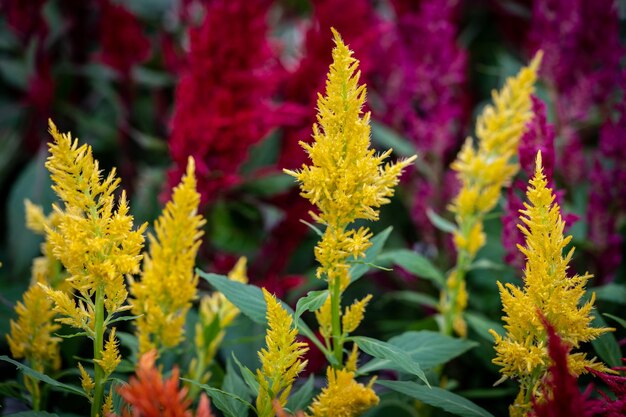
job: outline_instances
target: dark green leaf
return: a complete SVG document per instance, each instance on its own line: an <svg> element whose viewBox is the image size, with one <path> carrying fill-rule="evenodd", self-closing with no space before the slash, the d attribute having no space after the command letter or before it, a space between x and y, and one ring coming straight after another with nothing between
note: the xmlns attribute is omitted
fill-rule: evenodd
<svg viewBox="0 0 626 417"><path fill-rule="evenodd" d="M20 412L7 415L7 417L56 417L60 417L56 414L50 413L43 411L22 411L24 412Z"/></svg>
<svg viewBox="0 0 626 417"><path fill-rule="evenodd" d="M489 331L492 329L502 336L506 334L504 327L499 323L491 320L479 314L475 313L465 312L464 317L470 327L481 337L490 343L493 343L494 338Z"/></svg>
<svg viewBox="0 0 626 417"><path fill-rule="evenodd" d="M385 294L382 298L386 301L394 301L392 300L403 301L409 303L432 308L436 308L439 304L437 300L433 297L429 295L410 291L398 291L390 293Z"/></svg>
<svg viewBox="0 0 626 417"><path fill-rule="evenodd" d="M599 287L593 288L588 291L588 293L595 292L597 300L607 301L623 305L626 304L626 286L619 284L612 283Z"/></svg>
<svg viewBox="0 0 626 417"><path fill-rule="evenodd" d="M313 397L314 391L314 382L315 380L313 375L310 375L307 381L296 391L291 394L287 402L286 407L291 410L295 412L296 411L305 410L310 403Z"/></svg>
<svg viewBox="0 0 626 417"><path fill-rule="evenodd" d="M413 361L418 363L422 369L431 369L448 361L464 353L477 345L477 343L464 339L455 338L436 332L424 330L419 332L413 331L409 331L398 336L391 338L388 343L407 353ZM392 369L398 371L404 372L405 368L387 359L380 359L376 358L367 363L359 368L359 373L367 373L382 369Z"/></svg>
<svg viewBox="0 0 626 417"><path fill-rule="evenodd" d="M4 355L3 354L0 358L1 362L2 361L8 362L16 366L23 374L28 376L34 379L44 382L48 384L54 389L67 392L81 396L85 397L83 390L71 385L65 384L57 381L46 375L34 370L31 368Z"/></svg>
<svg viewBox="0 0 626 417"><path fill-rule="evenodd" d="M378 380L377 384L388 388L416 399L434 407L442 409L452 414L464 417L494 417L492 414L468 400L458 395L446 390L436 387L429 388L415 382L407 381L394 381Z"/></svg>
<svg viewBox="0 0 626 417"><path fill-rule="evenodd" d="M255 376L252 371L240 362L233 352L232 356L240 371L243 377L244 381L250 390L250 391L254 397L258 396L259 388L259 384Z"/></svg>
<svg viewBox="0 0 626 417"><path fill-rule="evenodd" d="M228 358L226 366L226 373L223 382L222 389L227 392L231 393L245 400L249 400L250 396L250 391L248 387L236 370L232 363L232 359ZM230 403L228 408L237 411L235 415L243 417L248 416L248 408L241 402L229 397L227 397L223 400Z"/></svg>
<svg viewBox="0 0 626 417"><path fill-rule="evenodd" d="M415 375L427 384L429 383L419 363L413 360L409 354L404 350L392 344L368 337L359 336L350 338L359 346L361 350L375 358L388 361L393 364L394 367L398 367L405 372Z"/></svg>
<svg viewBox="0 0 626 417"><path fill-rule="evenodd" d="M201 388L212 399L212 403L220 410L230 417L241 417L241 414L238 414L239 407L232 407L233 401L240 402L246 409L254 409L254 407L247 401L234 394L232 394L205 384L202 384L190 379L185 378L181 378L181 380L188 382Z"/></svg>
<svg viewBox="0 0 626 417"><path fill-rule="evenodd" d="M624 328L626 328L626 320L623 319L618 317L611 314L605 313L603 315L612 319L622 326Z"/></svg>
<svg viewBox="0 0 626 417"><path fill-rule="evenodd" d="M606 333L591 341L594 349L600 358L610 367L617 367L621 365L621 350L613 333ZM594 317L593 326L597 328L608 327L606 323L596 309L592 313Z"/></svg>
<svg viewBox="0 0 626 417"><path fill-rule="evenodd" d="M393 148L394 152L401 156L408 157L415 155L417 151L412 142L386 126L376 122L371 122L371 129L372 139L383 147L386 148Z"/></svg>
<svg viewBox="0 0 626 417"><path fill-rule="evenodd" d="M442 272L437 268L424 256L416 252L406 249L399 249L383 253L377 258L377 262L385 264L387 262L399 265L400 266L416 276L432 280L441 289L445 284L445 278Z"/></svg>

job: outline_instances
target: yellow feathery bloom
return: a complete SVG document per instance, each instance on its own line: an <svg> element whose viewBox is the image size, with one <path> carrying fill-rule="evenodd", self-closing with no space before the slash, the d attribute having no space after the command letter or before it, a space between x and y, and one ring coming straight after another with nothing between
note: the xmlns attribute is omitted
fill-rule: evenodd
<svg viewBox="0 0 626 417"><path fill-rule="evenodd" d="M540 154L538 154L536 171L527 190L528 203L524 203L525 209L520 211L523 224L518 226L525 236L526 246L517 245L527 258L524 279L524 287L521 289L511 284L498 283L503 306L506 336L502 337L492 330L497 356L492 362L502 367L501 372L505 377L518 379L525 394L525 403L529 405L529 396L535 392L536 384L545 374L550 364L546 343L547 337L541 315L551 324L561 339L575 349L583 342L587 342L612 329L591 327L594 296L579 308L579 303L585 293L585 285L592 275L568 277L566 272L573 253L573 248L563 257L564 250L572 236L563 237L564 224L559 207L543 173ZM596 369L605 369L604 365L586 357L585 353L571 353L568 359L570 371L577 375L584 373L586 366Z"/></svg>
<svg viewBox="0 0 626 417"><path fill-rule="evenodd" d="M195 328L195 341L197 357L192 359L190 366L190 375L192 379L201 382L207 382L209 375L204 371L213 360L224 337L226 328L230 326L234 320L239 315L239 311L221 292L215 292L211 295L202 297L200 301L199 312L199 318ZM228 275L230 279L237 282L248 283L246 268L247 258L241 257Z"/></svg>
<svg viewBox="0 0 626 417"><path fill-rule="evenodd" d="M349 268L348 259L361 257L369 246L370 229L346 230L349 225L358 219L378 220L378 207L389 202L402 170L413 161L415 157L393 164L382 164L392 150L377 155L370 147L370 113L361 114L366 95L365 85L359 85L360 72L357 71L358 63L337 32L333 30L336 47L332 51L333 59L326 84L326 96L317 98L318 123L313 126L314 144L300 143L308 154L312 164L303 166L299 171L284 170L296 178L301 185L302 195L319 208L319 215L313 215L317 221L327 226L322 238L314 251L320 266L317 272L318 277L326 276L330 286L338 279L344 289L349 283Z"/></svg>
<svg viewBox="0 0 626 417"><path fill-rule="evenodd" d="M327 297L324 303L319 309L315 311L315 315L318 323L321 335L325 338L330 338L332 330L331 305L331 297Z"/></svg>
<svg viewBox="0 0 626 417"><path fill-rule="evenodd" d="M15 309L18 321L10 320L10 333L6 336L13 357L17 359L24 358L28 360L32 368L40 372L44 372L45 368L58 369L60 365L60 352L59 348L60 338L53 336L54 332L61 327L53 321L54 315L52 301L48 299L44 289L38 285L33 285L24 293L22 301L17 303Z"/></svg>
<svg viewBox="0 0 626 417"><path fill-rule="evenodd" d="M347 334L353 332L360 324L364 317L365 309L372 297L371 295L368 295L361 300L356 301L350 306L346 309L345 313L342 318L342 327L343 333Z"/></svg>
<svg viewBox="0 0 626 417"><path fill-rule="evenodd" d="M454 234L454 243L458 251L457 267L450 276L446 291L442 293L440 309L444 316L444 333L451 333L453 328L465 337L465 324L461 315L465 308L457 299L458 294L465 294L465 274L478 251L484 246L486 239L483 229L483 218L497 204L502 188L508 185L519 169L516 158L519 142L526 125L532 117L532 104L531 99L542 55L540 51L528 66L521 69L517 76L508 78L504 87L498 92L492 91L493 105L487 105L476 122L477 149L469 137L451 166L456 173L461 185L460 190L448 208L455 214L455 219L458 226Z"/></svg>
<svg viewBox="0 0 626 417"><path fill-rule="evenodd" d="M81 377L81 385L83 389L88 397L89 398L91 398L92 393L95 386L95 384L92 378L91 377L85 370L81 363L79 361L78 366Z"/></svg>
<svg viewBox="0 0 626 417"><path fill-rule="evenodd" d="M111 386L108 393L105 398L100 415L103 416L109 416L113 415L114 411L113 400L113 391L112 386Z"/></svg>
<svg viewBox="0 0 626 417"><path fill-rule="evenodd" d="M109 338L102 353L102 359L95 359L94 361L100 365L104 371L105 377L107 377L112 373L113 373L121 361L121 358L118 347L118 342L115 336L116 329L113 327L109 335Z"/></svg>
<svg viewBox="0 0 626 417"><path fill-rule="evenodd" d="M346 370L338 370L328 367L327 372L328 384L316 398L309 409L311 417L355 417L360 415L372 407L378 404L379 399L372 388L375 378L373 378L367 386L355 381L353 372Z"/></svg>
<svg viewBox="0 0 626 417"><path fill-rule="evenodd" d="M358 349L358 344L354 343L351 351L350 355L349 355L345 365L345 370L351 372L356 372L358 367L358 358L359 354Z"/></svg>
<svg viewBox="0 0 626 417"><path fill-rule="evenodd" d="M274 417L273 400L277 399L281 406L285 406L288 397L293 383L298 374L306 367L307 362L300 359L308 349L305 342L296 342L297 331L293 326L292 317L268 291L263 289L264 297L267 304L267 314L268 328L266 334L266 347L259 352L259 357L261 364L261 368L257 370L257 378L260 387L256 403L257 412L259 417Z"/></svg>
<svg viewBox="0 0 626 417"><path fill-rule="evenodd" d="M50 154L46 164L54 184L53 188L64 203L63 211L55 205L54 210L59 214L58 227L46 229L49 237L48 242L55 257L61 261L70 275L69 281L72 287L80 292L86 300L100 288L104 294L104 302L109 314L119 311L127 295L123 279L124 275L138 272L145 225L136 230L132 230L133 224L132 218L128 213L127 201L123 192L114 212L114 192L119 183L114 168L103 181L98 163L93 157L91 149L88 145L78 146L78 141L71 138L70 134L60 134L51 120L49 126L53 141L49 146Z"/></svg>
<svg viewBox="0 0 626 417"><path fill-rule="evenodd" d="M170 348L179 344L183 337L183 330L187 312L196 296L197 276L194 272L196 254L201 243L200 239L203 233L201 229L205 222L198 212L200 196L196 190L195 167L193 158L189 157L187 171L180 184L174 188L171 201L167 203L161 215L155 222L155 235L147 234L150 245L149 254L144 254L144 262L141 281L131 282L131 290L133 297L133 314L141 316L136 319L137 331L141 353L160 347Z"/></svg>

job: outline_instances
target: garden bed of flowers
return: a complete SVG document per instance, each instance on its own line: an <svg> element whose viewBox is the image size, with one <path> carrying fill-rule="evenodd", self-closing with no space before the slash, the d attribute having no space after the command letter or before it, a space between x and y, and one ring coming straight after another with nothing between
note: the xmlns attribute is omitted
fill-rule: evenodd
<svg viewBox="0 0 626 417"><path fill-rule="evenodd" d="M0 416L245 417L459 416L464 417L626 417L626 314L626 99L626 9L613 0L3 0L0 11Z"/></svg>

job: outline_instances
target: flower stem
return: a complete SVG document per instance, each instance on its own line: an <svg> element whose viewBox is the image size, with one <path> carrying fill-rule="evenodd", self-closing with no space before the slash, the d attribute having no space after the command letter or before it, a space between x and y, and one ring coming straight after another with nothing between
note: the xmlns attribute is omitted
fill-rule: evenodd
<svg viewBox="0 0 626 417"><path fill-rule="evenodd" d="M99 414L101 410L104 391L104 370L95 360L100 360L102 357L104 333L104 289L102 285L99 285L96 290L95 305L95 322L94 331L95 335L94 339L94 380L95 384L94 393L91 409L91 417L95 417Z"/></svg>
<svg viewBox="0 0 626 417"><path fill-rule="evenodd" d="M342 337L340 316L341 294L341 283L339 278L335 278L332 286L330 295L331 299L331 322L332 328L333 350L333 354L336 360L338 368L342 366L343 346L342 348L343 342Z"/></svg>

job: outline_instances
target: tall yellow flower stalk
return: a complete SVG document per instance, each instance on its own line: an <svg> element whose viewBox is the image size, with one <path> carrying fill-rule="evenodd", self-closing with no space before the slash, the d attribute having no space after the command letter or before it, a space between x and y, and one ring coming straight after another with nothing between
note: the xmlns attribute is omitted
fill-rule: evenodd
<svg viewBox="0 0 626 417"><path fill-rule="evenodd" d="M379 217L378 208L389 201L402 170L414 161L415 157L393 164L382 164L390 154L391 150L378 155L370 147L370 113L363 114L362 109L366 96L366 85L359 85L358 62L333 28L334 41L336 45L332 52L333 59L326 84L326 95L318 97L318 122L313 127L314 143L299 142L311 159L311 165L305 165L298 171L284 170L288 174L294 176L300 184L302 195L318 208L319 214L310 213L315 220L325 226L324 234L315 249L315 256L320 265L317 270L317 277L327 279L330 297L317 315L327 348L333 351L336 366L343 366L343 344L347 333L342 331L341 314L341 295L350 282L351 260L363 257L370 246L371 231L366 227L352 228L351 224L360 219L376 221Z"/></svg>
<svg viewBox="0 0 626 417"><path fill-rule="evenodd" d="M296 377L306 366L307 362L301 358L307 352L306 343L296 341L297 331L293 326L292 317L268 291L263 288L263 292L267 307L267 314L268 328L266 334L266 347L259 352L259 357L261 364L261 368L257 370L257 380L259 384L259 391L256 403L258 417L274 417L273 401L277 400L280 406L284 407Z"/></svg>
<svg viewBox="0 0 626 417"><path fill-rule="evenodd" d="M516 158L519 142L527 123L532 117L531 99L542 55L540 51L527 67L522 68L516 77L508 78L501 92L492 92L493 105L487 105L476 122L477 147L475 148L471 138L467 139L456 160L450 167L456 172L462 188L449 206L450 210L454 213L457 226L454 236L454 243L458 253L456 266L449 274L446 287L441 296L440 309L443 316L442 331L447 334L457 333L462 336L466 336L466 325L462 315L467 303L467 294L465 284L465 276L479 249L484 246L486 237L483 231L483 219L497 204L502 188L508 185L519 169Z"/></svg>
<svg viewBox="0 0 626 417"><path fill-rule="evenodd" d="M527 259L524 274L524 285L522 289L510 284L503 285L498 282L503 305L506 336L502 337L492 330L497 356L492 362L502 367L503 379L514 378L520 382L520 392L515 403L510 409L511 416L524 416L529 409L531 397L538 395L538 384L545 375L550 363L547 347L547 337L545 327L542 322L542 316L552 325L560 338L575 350L583 342L587 342L612 329L591 327L592 318L591 313L595 296L579 307L580 302L585 293L585 285L592 275L567 277L567 269L575 248L571 248L564 257L563 252L572 236L563 237L564 224L552 190L548 188L539 153L537 158L535 175L530 181L527 191L528 203L524 203L525 209L520 211L522 224L518 226L525 236L526 246L517 245ZM601 370L605 369L604 365L586 357L585 353L570 353L568 359L569 371L577 375L586 372L585 367Z"/></svg>
<svg viewBox="0 0 626 417"><path fill-rule="evenodd" d="M144 253L144 263L140 281L131 281L130 287L133 298L133 314L138 315L136 322L140 354L156 348L172 348L182 341L186 316L192 302L196 298L198 277L194 272L195 259L203 233L201 229L206 222L198 212L200 196L196 190L195 167L193 159L189 157L186 174L178 186L174 188L172 197L155 223L155 234L149 233L148 238L150 244L149 253Z"/></svg>
<svg viewBox="0 0 626 417"><path fill-rule="evenodd" d="M25 202L26 226L35 233L44 235L46 238L41 246L43 256L34 259L31 271L31 285L24 294L21 302L17 303L15 309L17 320L10 320L10 333L6 336L13 357L17 359L26 359L30 367L44 374L47 370L57 370L60 366L60 338L53 335L61 327L54 322L53 302L48 298L44 289L38 283L47 284L58 290L66 287L59 263L53 256L49 248L46 230L50 230L58 225L59 215L54 212L46 217L41 207L27 200ZM41 397L38 381L25 375L24 378L25 386L31 395L34 410L39 410Z"/></svg>
<svg viewBox="0 0 626 417"><path fill-rule="evenodd" d="M120 359L113 330L105 347L104 343L105 331L116 313L128 310L130 306L124 305L128 294L124 283L125 275L139 273L145 224L133 231L133 220L123 191L118 201L116 210L114 192L120 182L113 169L106 178L102 178L98 163L93 157L91 147L84 145L79 147L78 140L72 140L70 134L60 134L55 126L50 120L49 129L54 141L49 144L50 155L46 163L53 182L53 188L63 203L63 207L52 206L59 216L58 227L46 230L49 236L48 242L54 256L61 261L69 276L67 280L74 292L73 298L65 292L44 286L48 295L54 302L54 311L62 316L57 321L78 328L93 340L94 380L83 371L83 387L92 388L93 392L87 392L92 404L91 417L101 414L103 395L106 381Z"/></svg>

